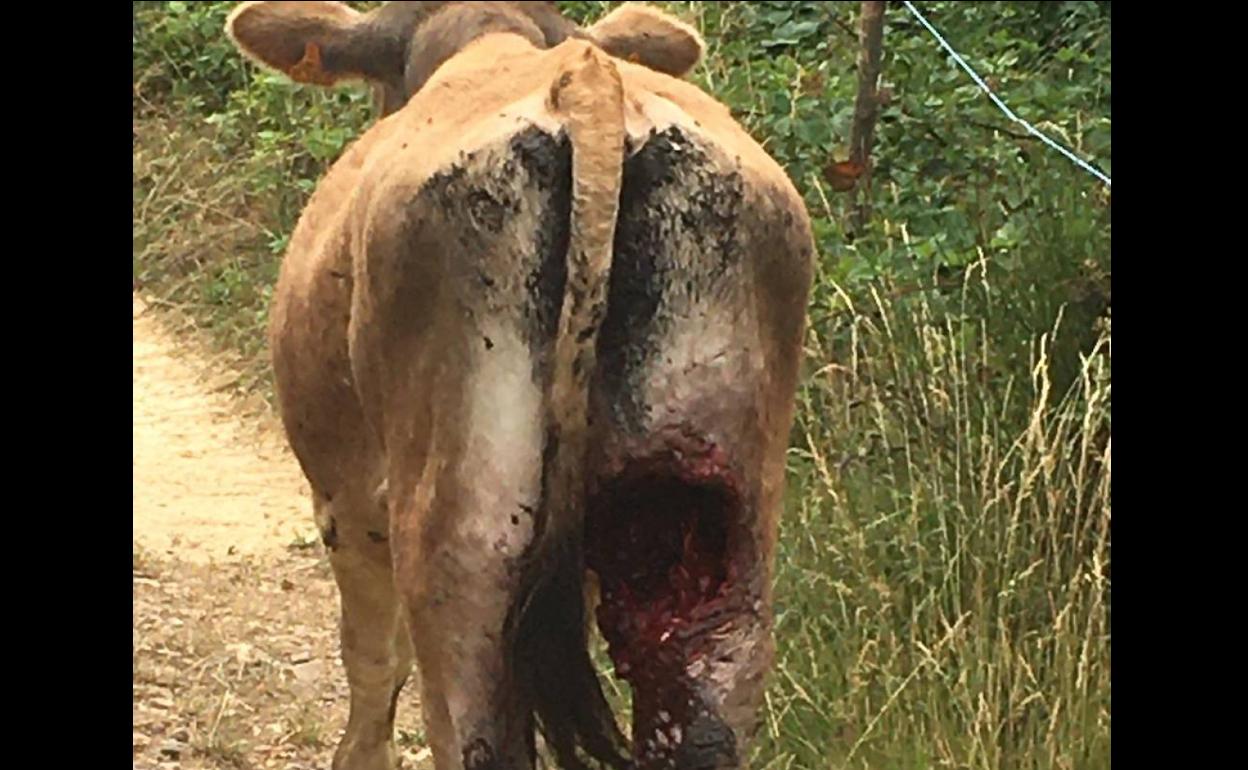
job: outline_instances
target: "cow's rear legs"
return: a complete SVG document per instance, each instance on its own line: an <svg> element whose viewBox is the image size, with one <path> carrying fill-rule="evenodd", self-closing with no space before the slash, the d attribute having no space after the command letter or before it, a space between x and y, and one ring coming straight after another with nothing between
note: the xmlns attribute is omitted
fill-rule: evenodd
<svg viewBox="0 0 1248 770"><path fill-rule="evenodd" d="M342 496L330 502L319 498L315 503L318 525L327 546L341 601L341 637L342 657L350 688L350 711L347 726L333 758L333 770L393 770L397 765L393 734L398 696L411 671L413 654L410 639L394 583L384 512L367 509L374 501L349 500Z"/></svg>
<svg viewBox="0 0 1248 770"><path fill-rule="evenodd" d="M511 598L505 576L489 560L491 547L475 552L461 547L453 549L445 547L418 549L407 565L399 565L400 583L406 587L416 652L421 670L422 708L436 766L466 770L520 769L533 767L533 726L530 705L508 657L506 624ZM456 569L447 562L464 564L465 569Z"/></svg>

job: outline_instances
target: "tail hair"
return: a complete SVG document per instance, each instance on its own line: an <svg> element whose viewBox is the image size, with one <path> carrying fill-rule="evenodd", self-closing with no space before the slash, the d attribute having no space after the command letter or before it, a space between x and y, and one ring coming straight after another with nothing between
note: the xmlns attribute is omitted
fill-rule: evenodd
<svg viewBox="0 0 1248 770"><path fill-rule="evenodd" d="M559 765L574 770L587 767L577 750L614 769L631 766L622 736L589 656L583 582L584 572L583 529L590 382L595 368L597 335L604 317L623 173L625 131L623 86L620 74L609 56L587 41L569 41L570 57L550 87L549 107L563 122L572 146L572 196L566 284L548 379L542 503L534 546L539 565L534 587L518 620L517 652L525 672L538 724Z"/></svg>

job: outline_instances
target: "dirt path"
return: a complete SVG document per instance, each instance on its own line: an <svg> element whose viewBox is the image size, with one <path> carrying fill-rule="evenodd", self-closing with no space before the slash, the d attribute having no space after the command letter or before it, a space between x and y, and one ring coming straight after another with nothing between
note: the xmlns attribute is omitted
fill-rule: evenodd
<svg viewBox="0 0 1248 770"><path fill-rule="evenodd" d="M194 353L195 345L168 332L136 296L134 302L133 363L133 571L134 575L133 704L134 770L202 770L206 768L308 770L326 768L345 720L347 701L337 637L337 594L310 515L306 484L271 419L243 419L237 402L213 389L213 369ZM414 686L407 687L398 712L399 742L407 768L429 767Z"/></svg>
<svg viewBox="0 0 1248 770"><path fill-rule="evenodd" d="M225 394L210 392L205 367L191 362L148 310L141 299L134 298L133 343L133 422L134 538L142 547L163 553L176 552L183 559L202 562L231 555L261 554L279 549L296 540L315 536L307 496L307 485L273 425L241 425L238 405Z"/></svg>

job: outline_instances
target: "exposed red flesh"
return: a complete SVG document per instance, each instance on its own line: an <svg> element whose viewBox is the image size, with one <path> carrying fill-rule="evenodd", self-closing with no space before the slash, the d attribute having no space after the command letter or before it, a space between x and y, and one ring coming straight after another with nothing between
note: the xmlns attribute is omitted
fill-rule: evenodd
<svg viewBox="0 0 1248 770"><path fill-rule="evenodd" d="M737 589L741 566L742 503L733 476L714 447L697 453L669 453L630 464L599 486L591 497L587 535L587 565L598 575L602 600L596 615L618 676L630 683L634 693L634 735L678 734L678 725L687 724L692 696L687 668L714 648L714 630L733 620L742 606L742 592ZM638 745L639 759L651 749Z"/></svg>

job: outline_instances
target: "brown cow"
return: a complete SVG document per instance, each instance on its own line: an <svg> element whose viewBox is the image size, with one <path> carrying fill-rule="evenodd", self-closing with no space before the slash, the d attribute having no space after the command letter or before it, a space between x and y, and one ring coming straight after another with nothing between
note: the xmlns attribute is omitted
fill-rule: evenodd
<svg viewBox="0 0 1248 770"><path fill-rule="evenodd" d="M312 486L315 512L341 593L343 658L351 688L350 720L333 762L336 770L387 770L396 764L392 736L396 700L416 656L428 735L439 770L512 770L534 766L536 727L564 767L738 768L755 727L772 653L770 580L813 254L809 216L786 174L713 98L680 79L702 55L702 41L691 28L653 10L628 5L583 31L559 16L552 3L392 3L365 15L333 2L260 2L243 4L229 17L228 32L245 54L302 82L325 84L362 77L375 87L384 116L352 145L318 185L292 237L275 294L270 336L280 407L291 445ZM602 587L597 619L615 666L634 692L631 760L587 652L583 582L589 573Z"/></svg>

